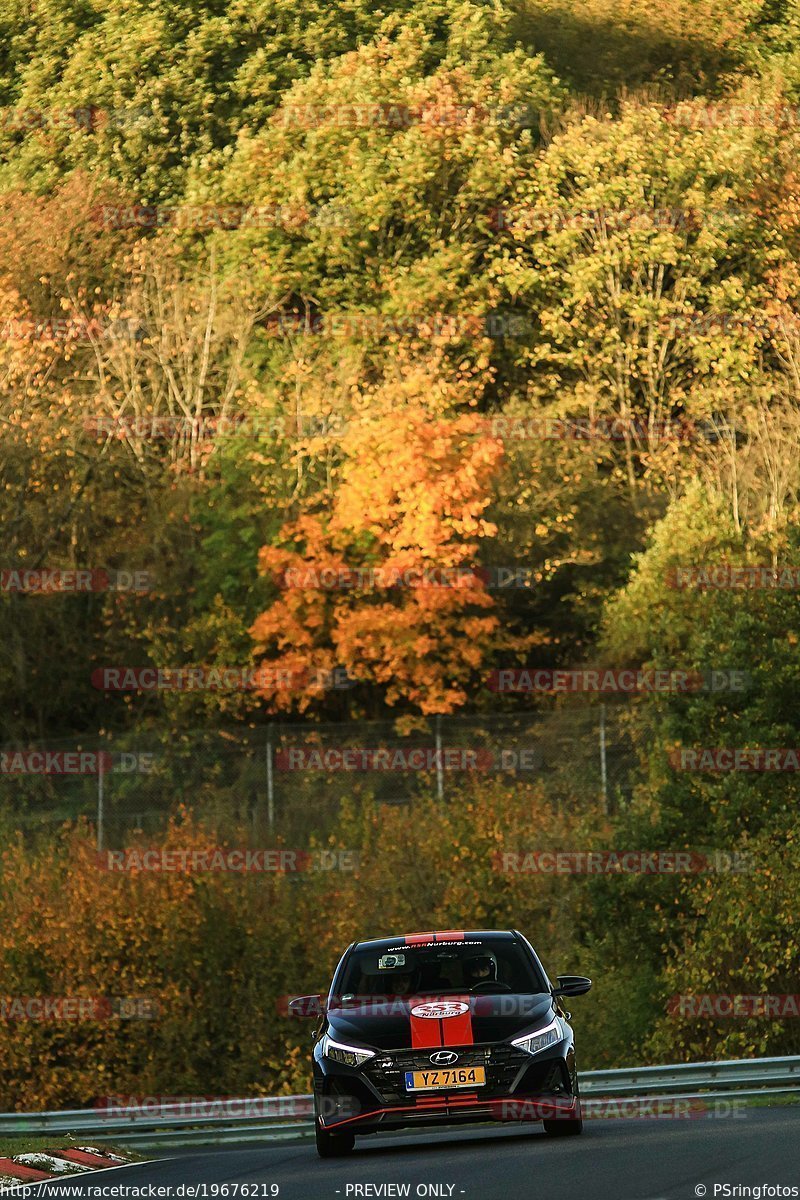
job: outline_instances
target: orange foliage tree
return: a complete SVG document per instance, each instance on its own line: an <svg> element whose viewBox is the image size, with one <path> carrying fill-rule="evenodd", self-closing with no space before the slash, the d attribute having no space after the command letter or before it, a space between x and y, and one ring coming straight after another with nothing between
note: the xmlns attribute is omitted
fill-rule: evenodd
<svg viewBox="0 0 800 1200"><path fill-rule="evenodd" d="M418 400L379 415L366 409L350 424L343 443L343 462L335 494L323 512L307 511L283 527L281 544L261 549L260 570L282 586L271 606L258 617L251 629L257 651L270 666L300 674L344 668L350 678L380 686L387 705L407 704L424 713L452 712L467 700L466 684L482 664L500 625L480 570L475 570L480 542L497 532L485 515L491 499L490 489L503 454L501 442L482 433L480 417L467 413L447 419ZM309 708L314 693L285 689L270 679L260 692L274 709Z"/></svg>

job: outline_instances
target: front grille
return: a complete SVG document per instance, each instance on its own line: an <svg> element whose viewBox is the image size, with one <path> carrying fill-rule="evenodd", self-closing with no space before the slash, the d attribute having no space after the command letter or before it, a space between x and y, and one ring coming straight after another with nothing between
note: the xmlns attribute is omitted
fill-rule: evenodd
<svg viewBox="0 0 800 1200"><path fill-rule="evenodd" d="M531 1064L531 1057L516 1047L506 1044L465 1047L445 1047L455 1051L459 1057L453 1067L468 1067L483 1066L486 1071L486 1085L477 1087L478 1094L483 1097L509 1094L519 1074ZM430 1055L436 1050L427 1049L381 1054L369 1062L363 1072L388 1105L412 1102L422 1093L409 1093L405 1087L405 1071L431 1069ZM432 1094L458 1094L459 1088Z"/></svg>

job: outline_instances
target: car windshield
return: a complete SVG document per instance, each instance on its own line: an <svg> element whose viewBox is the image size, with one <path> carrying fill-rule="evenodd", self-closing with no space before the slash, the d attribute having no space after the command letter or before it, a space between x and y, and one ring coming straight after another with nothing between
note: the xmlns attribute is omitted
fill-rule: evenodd
<svg viewBox="0 0 800 1200"><path fill-rule="evenodd" d="M546 982L522 946L511 939L477 939L472 941L448 945L441 944L405 946L401 944L384 949L356 949L347 961L341 979L337 981L334 1002L364 997L369 998L435 995L469 992L486 993L537 993L548 990Z"/></svg>

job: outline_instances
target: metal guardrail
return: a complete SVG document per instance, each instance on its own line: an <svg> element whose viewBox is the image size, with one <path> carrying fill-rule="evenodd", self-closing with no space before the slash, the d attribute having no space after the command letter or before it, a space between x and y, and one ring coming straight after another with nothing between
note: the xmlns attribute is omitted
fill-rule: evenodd
<svg viewBox="0 0 800 1200"><path fill-rule="evenodd" d="M90 1110L72 1110L57 1112L0 1114L0 1133L22 1136L60 1134L107 1140L134 1148L162 1148L208 1144L291 1140L312 1135L312 1096L297 1096L205 1099L188 1097L171 1103L142 1102L135 1107L109 1104ZM581 1072L581 1090L589 1114L602 1101L626 1098L648 1102L669 1097L677 1101L703 1100L713 1093L735 1098L800 1093L800 1056L698 1063Z"/></svg>
<svg viewBox="0 0 800 1200"><path fill-rule="evenodd" d="M745 1085L759 1089L782 1090L800 1090L800 1056L683 1064L588 1072L580 1073L581 1091L588 1096L596 1093L621 1095L641 1093L643 1087L652 1092L665 1093L690 1088L725 1090Z"/></svg>

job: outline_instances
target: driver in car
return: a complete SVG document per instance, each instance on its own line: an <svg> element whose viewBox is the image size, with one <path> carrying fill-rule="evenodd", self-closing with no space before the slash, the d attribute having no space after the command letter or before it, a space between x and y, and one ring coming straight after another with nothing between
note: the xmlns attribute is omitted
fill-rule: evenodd
<svg viewBox="0 0 800 1200"><path fill-rule="evenodd" d="M397 970L387 977L386 983L390 998L408 996L415 990L416 984L416 973L411 967L404 970Z"/></svg>
<svg viewBox="0 0 800 1200"><path fill-rule="evenodd" d="M471 988L483 983L497 981L497 960L492 953L472 956L464 962L464 976L466 985Z"/></svg>

